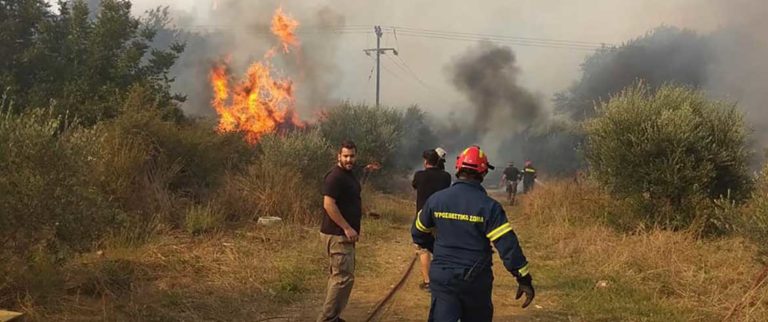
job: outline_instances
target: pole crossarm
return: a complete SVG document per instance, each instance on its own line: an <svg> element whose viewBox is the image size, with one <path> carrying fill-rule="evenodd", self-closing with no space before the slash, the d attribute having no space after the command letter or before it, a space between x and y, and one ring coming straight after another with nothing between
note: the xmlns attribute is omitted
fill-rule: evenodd
<svg viewBox="0 0 768 322"><path fill-rule="evenodd" d="M388 51L392 51L395 55L398 55L399 54L396 48L372 48L370 49L363 49L363 52L367 54L365 55L369 55L378 51L379 53L384 54Z"/></svg>

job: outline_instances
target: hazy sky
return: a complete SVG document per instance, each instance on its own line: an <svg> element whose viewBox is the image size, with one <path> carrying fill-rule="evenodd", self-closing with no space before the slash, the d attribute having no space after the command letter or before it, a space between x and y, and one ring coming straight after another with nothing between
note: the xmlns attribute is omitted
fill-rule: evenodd
<svg viewBox="0 0 768 322"><path fill-rule="evenodd" d="M610 0L558 1L552 0L500 1L427 1L409 0L375 1L346 0L328 1L317 0L281 1L219 0L219 6L225 6L229 2L253 3L253 10L266 12L244 12L242 17L212 18L212 0L135 0L136 13L155 6L168 5L175 12L182 12L186 18L179 23L201 26L233 24L233 20L257 17L269 17L271 7L279 3L286 11L300 20L324 6L344 16L347 25L379 25L459 32L591 42L619 43L638 36L662 24L689 28L709 32L724 23L718 15L718 7L708 0ZM416 103L438 114L447 110L446 106L465 104L450 83L447 68L456 57L475 44L471 42L400 35L396 38L389 31L382 39L383 46L398 48L402 59L426 85L422 84L388 58L382 59L382 100L384 104L401 106ZM548 100L553 93L564 89L577 78L579 66L589 51L562 48L546 48L510 45L515 52L521 69L521 84ZM370 32L341 35L336 43L334 62L340 70L331 94L334 98L373 102L375 77L369 78L374 61L363 54L361 49L375 47L375 36ZM306 34L304 39L318 35ZM302 91L300 82L296 91ZM312 28L305 25L305 31Z"/></svg>

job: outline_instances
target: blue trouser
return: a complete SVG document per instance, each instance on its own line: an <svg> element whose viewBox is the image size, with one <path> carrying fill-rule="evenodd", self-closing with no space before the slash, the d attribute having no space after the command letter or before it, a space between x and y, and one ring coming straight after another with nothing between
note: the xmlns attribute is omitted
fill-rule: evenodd
<svg viewBox="0 0 768 322"><path fill-rule="evenodd" d="M433 265L430 270L430 290L432 296L428 322L455 322L459 320L463 322L479 322L492 321L493 313L493 306L491 297L493 276L489 266L469 280L464 280L467 268L453 268L437 267Z"/></svg>

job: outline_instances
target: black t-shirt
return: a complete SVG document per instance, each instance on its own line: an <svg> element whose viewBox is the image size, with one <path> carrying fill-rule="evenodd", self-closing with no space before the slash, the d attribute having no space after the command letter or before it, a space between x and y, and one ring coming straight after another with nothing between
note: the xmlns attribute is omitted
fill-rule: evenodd
<svg viewBox="0 0 768 322"><path fill-rule="evenodd" d="M504 170L504 174L506 178L506 180L511 181L518 181L519 179L520 174L520 170L517 168L513 166L509 166Z"/></svg>
<svg viewBox="0 0 768 322"><path fill-rule="evenodd" d="M331 197L336 200L336 204L345 219L359 234L361 226L362 207L361 198L361 187L359 182L352 171L347 171L335 165L325 176L322 192L323 195ZM326 212L321 225L321 232L325 234L334 235L345 235L343 229L334 222Z"/></svg>
<svg viewBox="0 0 768 322"><path fill-rule="evenodd" d="M414 175L412 185L417 191L417 211L421 210L427 199L434 193L444 189L450 187L451 183L451 175L448 173L438 168L427 168L429 169L417 171Z"/></svg>

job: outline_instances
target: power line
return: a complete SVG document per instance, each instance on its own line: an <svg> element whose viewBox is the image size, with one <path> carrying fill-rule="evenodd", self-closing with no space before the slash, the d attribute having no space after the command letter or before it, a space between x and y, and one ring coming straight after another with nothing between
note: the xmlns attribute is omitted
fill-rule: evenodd
<svg viewBox="0 0 768 322"><path fill-rule="evenodd" d="M388 55L384 55L394 64L401 70L405 71L406 75L410 76L410 78L414 80L421 86L425 89L433 94L433 96L429 96L430 99L436 99L442 103L449 105L453 103L446 100L444 98L446 95L442 93L422 80L408 67L401 66L399 63ZM382 65L383 69L398 79L404 81L403 77L402 77L397 73L393 70L389 69L386 65ZM420 91L417 91L417 93L424 94ZM399 59L400 57L398 54L397 56Z"/></svg>
<svg viewBox="0 0 768 322"><path fill-rule="evenodd" d="M457 32L453 31L436 30L397 26L389 26L388 29L399 29L402 31L408 31L417 33L452 36L479 37L483 38L502 39L524 41L529 41L553 43L572 45L603 46L615 46L613 44L602 42L594 42L575 40L569 40L545 38L526 37L502 35L482 33Z"/></svg>
<svg viewBox="0 0 768 322"><path fill-rule="evenodd" d="M449 36L426 34L405 32L401 31L400 35L408 37L416 37L434 39L438 39L460 41L468 41L472 42L483 41L488 41L494 43L509 45L529 47L554 48L593 51L602 48L597 46L574 45L570 45L551 43L542 43L523 41L474 37L453 36Z"/></svg>
<svg viewBox="0 0 768 322"><path fill-rule="evenodd" d="M393 58L389 57L391 56L386 56L390 61L407 75L414 79L422 86L426 89L432 91L435 90L420 78L420 77L407 67L399 63Z"/></svg>
<svg viewBox="0 0 768 322"><path fill-rule="evenodd" d="M459 41L480 41L484 40L501 44L531 47L556 48L593 51L605 47L615 46L615 44L600 42L593 42L577 40L571 40L515 36L480 33L462 32L426 29L398 26L381 27L392 32L398 44L398 32L400 36ZM308 25L299 27L298 34L319 34L324 33L347 34L372 34L371 25L346 25L336 26ZM231 29L252 29L255 27L228 25L192 25L180 29ZM272 35L268 30L250 32L253 34L263 34Z"/></svg>

